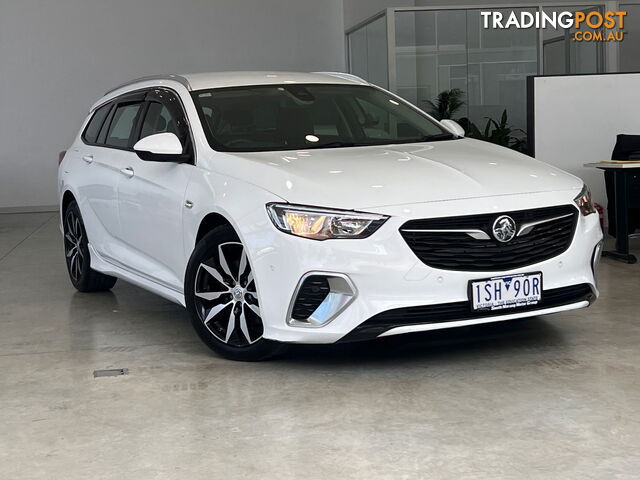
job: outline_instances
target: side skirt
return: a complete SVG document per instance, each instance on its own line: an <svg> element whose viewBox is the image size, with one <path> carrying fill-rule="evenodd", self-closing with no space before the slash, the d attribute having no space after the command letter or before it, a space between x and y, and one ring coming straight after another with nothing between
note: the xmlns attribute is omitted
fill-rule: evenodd
<svg viewBox="0 0 640 480"><path fill-rule="evenodd" d="M147 290L184 307L186 306L184 296L184 292L167 285L161 284L140 272L136 272L130 269L114 260L103 257L97 253L91 244L88 245L91 258L91 268L105 274L111 275Z"/></svg>

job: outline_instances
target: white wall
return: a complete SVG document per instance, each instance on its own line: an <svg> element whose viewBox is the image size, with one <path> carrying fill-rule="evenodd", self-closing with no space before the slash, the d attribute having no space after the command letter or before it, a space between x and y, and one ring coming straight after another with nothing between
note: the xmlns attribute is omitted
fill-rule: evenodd
<svg viewBox="0 0 640 480"><path fill-rule="evenodd" d="M606 197L602 171L592 168L586 168L582 164L610 159L616 140L616 135L621 133L640 135L640 117L636 108L640 103L640 74L608 74L603 75L584 75L535 78L535 158L553 164L582 178L592 190L595 201L606 206Z"/></svg>
<svg viewBox="0 0 640 480"><path fill-rule="evenodd" d="M55 205L56 199L57 153L67 147L76 133L90 105L108 89L130 79L148 74L228 70L344 70L343 0L0 0L0 208Z"/></svg>

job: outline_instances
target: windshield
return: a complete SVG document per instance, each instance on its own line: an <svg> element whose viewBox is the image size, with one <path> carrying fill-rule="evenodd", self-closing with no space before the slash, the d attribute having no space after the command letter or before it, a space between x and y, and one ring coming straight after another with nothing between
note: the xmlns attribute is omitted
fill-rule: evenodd
<svg viewBox="0 0 640 480"><path fill-rule="evenodd" d="M209 142L214 149L222 151L263 151L342 147L406 143L453 139L455 136L407 104L376 88L368 86L329 84L288 84L284 85L249 86L195 91L193 96Z"/></svg>

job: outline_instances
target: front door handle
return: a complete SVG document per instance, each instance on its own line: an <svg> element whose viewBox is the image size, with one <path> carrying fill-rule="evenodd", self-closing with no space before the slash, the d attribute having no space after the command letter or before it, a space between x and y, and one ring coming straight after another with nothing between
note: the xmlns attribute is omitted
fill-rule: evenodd
<svg viewBox="0 0 640 480"><path fill-rule="evenodd" d="M88 164L89 164L93 162L93 155L85 155L81 158Z"/></svg>
<svg viewBox="0 0 640 480"><path fill-rule="evenodd" d="M134 172L133 168L129 167L126 167L126 168L119 169L121 173L129 178L133 177L134 176Z"/></svg>

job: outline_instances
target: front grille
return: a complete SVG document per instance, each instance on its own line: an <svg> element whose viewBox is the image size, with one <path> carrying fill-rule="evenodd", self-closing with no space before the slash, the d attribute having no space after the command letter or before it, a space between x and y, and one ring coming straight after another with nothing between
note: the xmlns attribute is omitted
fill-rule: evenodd
<svg viewBox="0 0 640 480"><path fill-rule="evenodd" d="M291 317L296 320L304 320L308 319L323 301L330 292L330 287L326 276L313 275L306 278L300 288L296 297L292 310Z"/></svg>
<svg viewBox="0 0 640 480"><path fill-rule="evenodd" d="M498 271L518 268L537 263L559 255L568 249L572 241L579 213L572 204L553 207L498 213L427 219L411 220L402 225L399 231L411 249L424 264L435 268L458 271ZM508 215L515 221L517 229L524 224L535 222L556 217L564 217L537 225L527 234L515 237L507 243L498 242L492 235L493 222L502 215ZM448 232L443 230L483 231L491 238L487 239L477 239L464 232ZM437 232L415 232L407 230L440 230Z"/></svg>
<svg viewBox="0 0 640 480"><path fill-rule="evenodd" d="M358 341L375 338L386 331L396 327L412 325L440 323L491 317L538 310L572 304L582 301L593 301L595 297L591 288L587 283L542 291L542 297L539 304L492 311L474 311L468 301L393 309L378 314L365 321L340 340L341 342Z"/></svg>

